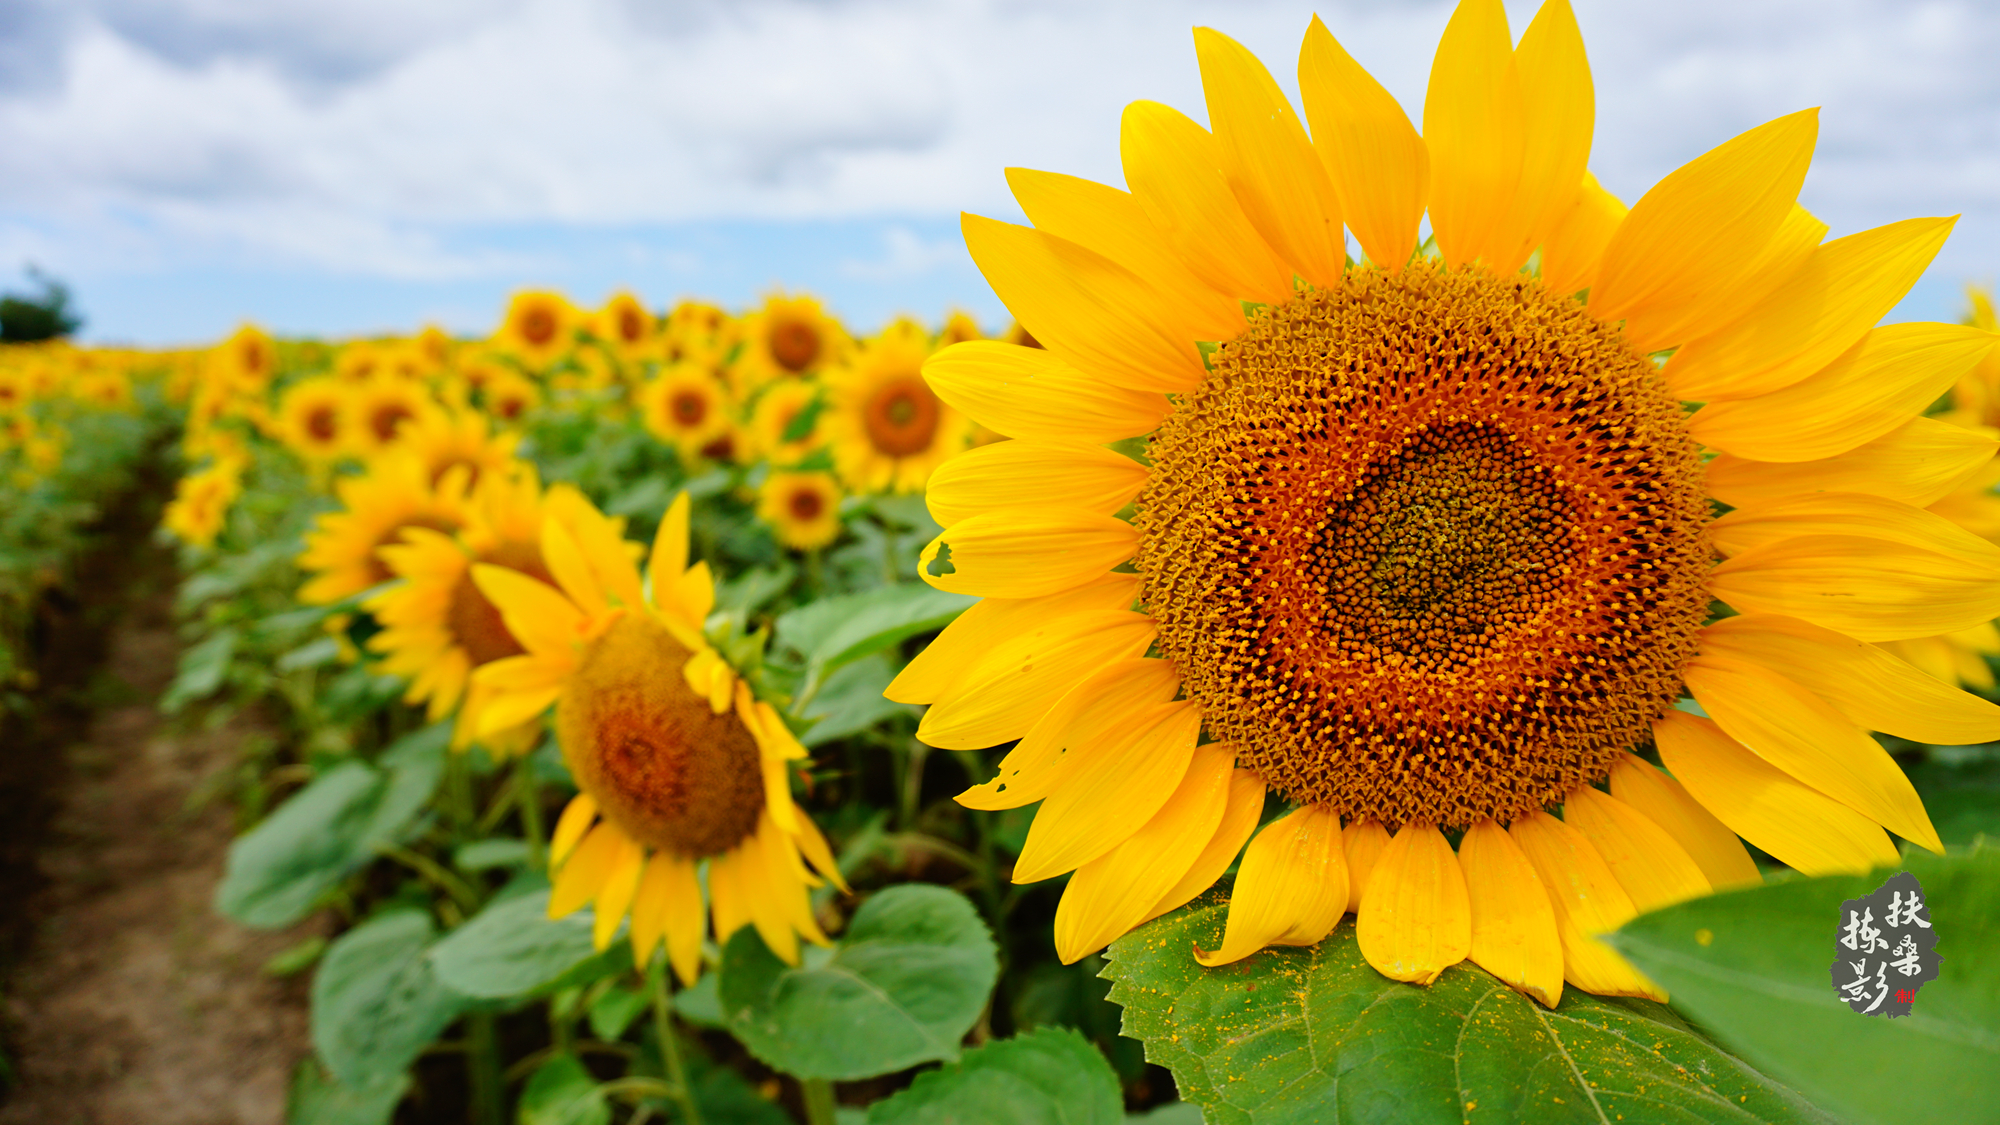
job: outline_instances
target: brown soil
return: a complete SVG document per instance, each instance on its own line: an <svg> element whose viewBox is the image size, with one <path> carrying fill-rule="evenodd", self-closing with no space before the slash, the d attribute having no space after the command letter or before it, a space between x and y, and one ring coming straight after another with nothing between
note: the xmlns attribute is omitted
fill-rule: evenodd
<svg viewBox="0 0 2000 1125"><path fill-rule="evenodd" d="M314 924L281 933L252 932L218 917L210 905L233 828L228 799L203 800L233 766L248 730L240 724L194 735L173 732L151 705L173 675L178 649L170 611L172 561L165 553L128 542L108 544L84 564L75 588L109 594L57 611L50 647L49 703L2 754L18 759L0 780L0 816L10 870L0 873L0 890L13 891L0 939L0 986L5 992L5 1046L17 1085L0 1095L0 1125L275 1125L283 1120L286 1087L295 1065L309 1053L304 980L273 980L260 970L273 955L305 938Z"/></svg>

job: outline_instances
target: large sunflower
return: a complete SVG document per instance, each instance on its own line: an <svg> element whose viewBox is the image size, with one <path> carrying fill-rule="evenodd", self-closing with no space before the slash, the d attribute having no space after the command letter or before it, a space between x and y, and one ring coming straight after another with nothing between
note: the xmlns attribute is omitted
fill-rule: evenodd
<svg viewBox="0 0 2000 1125"><path fill-rule="evenodd" d="M1862 870L1898 858L1884 827L1933 850L1940 843L1914 790L1867 729L1949 744L2000 737L2000 712L1866 643L1971 627L2000 611L2000 549L1881 491L1777 492L1712 519L1703 446L1783 471L1794 462L1840 457L1905 426L1995 343L1968 326L1876 323L1910 286L1944 239L1950 220L1914 219L1822 244L1826 228L1794 204L1815 140L1816 115L1800 112L1742 134L1668 176L1627 211L1587 175L1593 95L1580 37L1564 0L1547 3L1516 48L1498 0L1464 0L1448 24L1431 74L1422 133L1315 19L1303 45L1298 78L1312 137L1263 66L1237 43L1204 28L1195 34L1212 131L1157 103L1127 108L1121 146L1128 191L1019 169L1009 179L1034 228L965 217L971 256L1043 351L989 341L954 345L924 369L940 397L1016 440L968 455L969 468L930 488L946 531L922 553L928 582L982 597L891 684L891 699L931 703L919 735L937 747L978 748L1018 739L995 780L959 798L979 809L1041 804L1013 876L1023 883L1073 871L1055 923L1059 952L1071 961L1207 887L1252 833L1267 788L1294 807L1248 842L1214 966L1274 944L1314 944L1353 909L1361 953L1387 977L1426 983L1466 957L1549 1005L1568 982L1595 993L1663 995L1594 936L1661 904L1759 878L1739 836L1806 873ZM1144 434L1143 464L1102 448ZM1343 224L1366 260L1348 263Z"/></svg>
<svg viewBox="0 0 2000 1125"><path fill-rule="evenodd" d="M912 492L920 490L938 464L968 447L972 433L963 415L937 397L920 374L924 361L931 353L930 338L921 325L900 320L861 345L847 362L826 375L829 408L824 415L826 433L838 472L849 489L859 492Z"/></svg>
<svg viewBox="0 0 2000 1125"><path fill-rule="evenodd" d="M799 937L825 945L806 897L815 880L801 859L838 884L840 879L824 837L791 799L787 765L806 754L780 718L708 643L702 630L715 594L707 564L687 565L689 502L684 493L670 506L656 538L644 580L615 524L583 503L573 521L545 520L540 547L557 589L510 568L475 564L473 578L527 652L482 666L473 674L474 690L486 693L476 721L482 734L532 719L554 704L560 744L581 792L563 812L552 838L551 861L557 868L549 915L559 917L594 902L596 944L603 949L629 913L635 958L642 967L663 940L679 978L693 984L710 913L718 943L749 923L777 956L797 965ZM709 909L703 910L697 868L706 861Z"/></svg>

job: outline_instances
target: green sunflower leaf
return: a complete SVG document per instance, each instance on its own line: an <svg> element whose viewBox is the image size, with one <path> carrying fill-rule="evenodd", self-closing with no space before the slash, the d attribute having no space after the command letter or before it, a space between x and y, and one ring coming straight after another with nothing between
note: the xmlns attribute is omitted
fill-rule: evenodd
<svg viewBox="0 0 2000 1125"><path fill-rule="evenodd" d="M425 953L435 933L429 914L417 909L398 909L377 916L340 936L328 948L312 983L310 1023L315 1049L330 1071L347 1087L363 1089L401 1073L435 1037L457 1017L470 1001L438 980Z"/></svg>
<svg viewBox="0 0 2000 1125"><path fill-rule="evenodd" d="M1010 1125L1120 1125L1124 1120L1122 1092L1106 1060L1088 1040L1073 1030L1047 1028L1011 1039L996 1041L965 1053L959 1062L919 1075L909 1087L869 1107L869 1125L954 1125L960 1121L1006 1122Z"/></svg>
<svg viewBox="0 0 2000 1125"><path fill-rule="evenodd" d="M2000 1103L2000 907L2000 851L1984 849L1944 859L1912 850L1905 867L1920 880L1938 939L1939 978L1920 987L1911 1015L1893 1019L1858 1015L1834 993L1830 971L1843 901L1870 894L1893 873L1791 880L1676 905L1632 920L1609 940L1673 995L1674 1004L1743 1056L1854 1122L1967 1121L1988 1119Z"/></svg>
<svg viewBox="0 0 2000 1125"><path fill-rule="evenodd" d="M522 1092L518 1109L519 1125L609 1125L613 1113L605 1093L597 1081L574 1055L558 1054L540 1066L529 1079Z"/></svg>
<svg viewBox="0 0 2000 1125"><path fill-rule="evenodd" d="M883 650L913 636L943 628L978 599L935 589L918 581L885 586L864 593L824 599L790 611L776 621L777 644L804 656L805 676L796 707L803 707L832 673L847 664Z"/></svg>
<svg viewBox="0 0 2000 1125"><path fill-rule="evenodd" d="M1148 1059L1171 1069L1183 1099L1200 1104L1209 1125L1331 1125L1514 1122L1817 1122L1827 1119L1800 1097L1714 1046L1665 1007L1642 1000L1596 997L1568 987L1557 1009L1545 1009L1468 962L1448 969L1435 984L1424 988L1385 979L1362 959L1350 918L1315 948L1270 948L1229 966L1206 970L1194 960L1193 949L1220 947L1227 900L1211 894L1112 943L1105 972L1114 982L1109 998L1124 1007L1124 1033L1144 1041Z"/></svg>
<svg viewBox="0 0 2000 1125"><path fill-rule="evenodd" d="M347 1087L327 1075L317 1062L307 1058L297 1069L288 1092L286 1118L287 1125L388 1125L396 1108L411 1085L408 1073L389 1075L359 1089Z"/></svg>
<svg viewBox="0 0 2000 1125"><path fill-rule="evenodd" d="M556 921L547 918L548 893L543 891L497 901L432 947L431 958L439 978L450 987L469 996L493 999L521 996L555 984L589 983L568 979L578 967L601 959L592 945L592 913L583 910ZM625 949L626 964L630 963L629 948Z"/></svg>
<svg viewBox="0 0 2000 1125"><path fill-rule="evenodd" d="M853 1080L889 1073L932 1060L958 1058L960 1042L983 1010L999 970L995 947L985 925L965 897L943 888L913 884L887 888L865 901L831 951L807 946L799 966L788 966L769 951L751 926L737 931L726 945L719 984L721 1008L729 1030L766 1064L799 1077Z"/></svg>

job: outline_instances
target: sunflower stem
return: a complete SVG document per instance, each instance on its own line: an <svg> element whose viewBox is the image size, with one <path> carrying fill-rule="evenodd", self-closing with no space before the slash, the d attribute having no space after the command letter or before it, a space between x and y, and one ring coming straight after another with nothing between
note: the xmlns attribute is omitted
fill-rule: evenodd
<svg viewBox="0 0 2000 1125"><path fill-rule="evenodd" d="M898 536L896 530L887 520L877 521L882 530L884 547L884 579L887 584L894 585L899 581Z"/></svg>
<svg viewBox="0 0 2000 1125"><path fill-rule="evenodd" d="M546 867L545 838L539 788L535 781L530 755L524 753L516 758L515 788L519 801L523 832L528 852L530 867L538 871Z"/></svg>
<svg viewBox="0 0 2000 1125"><path fill-rule="evenodd" d="M822 1078L800 1079L808 1125L836 1125L836 1102L831 1082Z"/></svg>
<svg viewBox="0 0 2000 1125"><path fill-rule="evenodd" d="M823 579L821 549L813 548L806 551L804 559L806 584L812 597L817 598L823 591Z"/></svg>
<svg viewBox="0 0 2000 1125"><path fill-rule="evenodd" d="M909 830L914 829L920 808L924 764L929 750L928 745L911 738L903 758L904 773L901 797L900 828Z"/></svg>
<svg viewBox="0 0 2000 1125"><path fill-rule="evenodd" d="M494 1016L490 1013L473 1013L466 1016L468 1078L473 1122L477 1125L505 1125L505 1089Z"/></svg>
<svg viewBox="0 0 2000 1125"><path fill-rule="evenodd" d="M655 1029L668 1079L674 1088L673 1098L679 1111L679 1119L687 1125L701 1125L702 1119L690 1087L673 1022L668 981L668 968L663 962L657 973L650 974L652 986L652 1009Z"/></svg>

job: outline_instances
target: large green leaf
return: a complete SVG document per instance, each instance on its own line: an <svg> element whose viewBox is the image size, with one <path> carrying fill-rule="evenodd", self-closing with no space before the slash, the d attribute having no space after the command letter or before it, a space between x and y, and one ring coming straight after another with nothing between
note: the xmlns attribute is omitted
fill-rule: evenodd
<svg viewBox="0 0 2000 1125"><path fill-rule="evenodd" d="M883 890L864 903L831 952L808 946L801 966L788 966L769 951L751 927L737 931L725 948L719 988L721 1008L730 1030L766 1064L800 1077L854 1080L894 1072L929 1060L957 1058L959 1042L977 1019L997 975L996 947L974 909L961 895L932 885L902 885Z"/></svg>
<svg viewBox="0 0 2000 1125"><path fill-rule="evenodd" d="M886 699L883 693L895 675L886 653L878 653L849 664L829 675L803 716L813 723L801 740L806 747L819 746L862 731L896 714L919 715L922 709Z"/></svg>
<svg viewBox="0 0 2000 1125"><path fill-rule="evenodd" d="M1892 874L1791 880L1685 903L1633 919L1610 940L1673 994L1674 1004L1743 1055L1846 1117L1863 1122L1990 1120L2000 1102L2000 851L1984 849L1948 860L1913 851L1906 865L1923 886L1941 960L1939 979L1922 986L1910 1016L1893 1019L1857 1015L1834 992L1830 973L1843 901L1870 893Z"/></svg>
<svg viewBox="0 0 2000 1125"><path fill-rule="evenodd" d="M442 983L468 996L491 999L521 996L552 984L597 955L592 940L592 915L581 911L555 921L547 917L549 893L542 891L493 902L473 919L438 942L431 950L431 960Z"/></svg>
<svg viewBox="0 0 2000 1125"><path fill-rule="evenodd" d="M601 1086L574 1055L558 1054L541 1065L529 1079L522 1092L518 1109L519 1125L610 1125L611 1107Z"/></svg>
<svg viewBox="0 0 2000 1125"><path fill-rule="evenodd" d="M259 825L230 844L225 874L215 896L218 911L247 925L274 928L289 925L308 913L325 892L370 861L382 846L401 842L435 791L442 773L451 724L442 722L405 737L383 754L380 767L357 761L342 764L316 778Z"/></svg>
<svg viewBox="0 0 2000 1125"><path fill-rule="evenodd" d="M1271 948L1228 966L1206 970L1194 960L1193 949L1221 946L1226 901L1211 894L1112 943L1106 972L1115 982L1109 998L1125 1007L1125 1033L1145 1042L1148 1059L1171 1069L1183 1098L1199 1104L1210 1125L1535 1122L1784 1122L1824 1120L1804 1100L1715 1047L1662 1006L1645 1001L1595 997L1570 987L1555 1010L1544 1009L1470 963L1453 966L1428 988L1390 981L1362 960L1348 920L1315 948Z"/></svg>
<svg viewBox="0 0 2000 1125"><path fill-rule="evenodd" d="M325 1074L317 1063L309 1059L300 1063L288 1092L286 1118L288 1125L388 1125L397 1106L411 1085L408 1073L392 1074L361 1088L348 1087Z"/></svg>
<svg viewBox="0 0 2000 1125"><path fill-rule="evenodd" d="M828 676L844 665L887 648L913 636L943 628L978 599L935 589L918 581L885 586L863 593L819 600L784 614L775 624L778 645L797 652L805 659L805 677L799 698L809 700Z"/></svg>
<svg viewBox="0 0 2000 1125"><path fill-rule="evenodd" d="M1918 791L1941 839L1947 844L1971 844L1980 834L2000 839L2000 755L1976 752L1949 760L1935 759L1915 764L1906 771Z"/></svg>
<svg viewBox="0 0 2000 1125"><path fill-rule="evenodd" d="M869 1125L957 1125L971 1121L991 1125L1121 1125L1124 1119L1122 1093L1110 1067L1092 1044L1075 1031L1051 1028L988 1044L965 1053L957 1063L919 1075L910 1087L869 1107Z"/></svg>
<svg viewBox="0 0 2000 1125"><path fill-rule="evenodd" d="M468 999L438 981L426 953L435 932L429 914L414 908L385 912L340 936L327 950L313 981L311 1004L311 1036L321 1059L344 1085L359 1089L402 1072L465 1008Z"/></svg>

